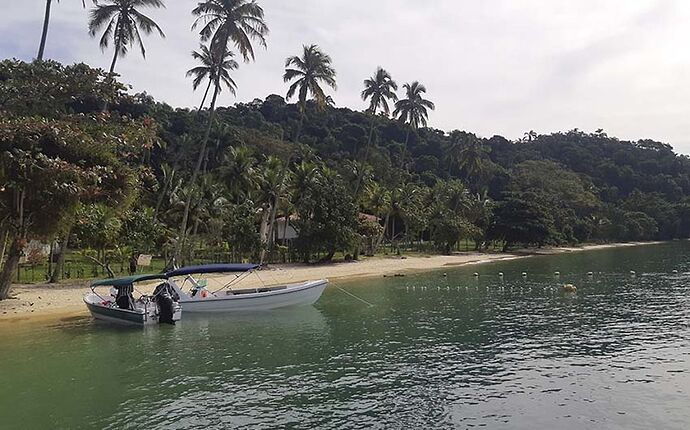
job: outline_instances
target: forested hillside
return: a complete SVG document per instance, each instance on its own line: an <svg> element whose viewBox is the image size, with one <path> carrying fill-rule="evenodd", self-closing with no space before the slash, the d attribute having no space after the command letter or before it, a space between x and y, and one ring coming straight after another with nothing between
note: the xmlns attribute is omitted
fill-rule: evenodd
<svg viewBox="0 0 690 430"><path fill-rule="evenodd" d="M337 251L354 256L374 253L385 243L401 249L452 252L464 239L478 247L496 244L503 247L574 243L684 238L690 236L690 159L674 153L670 145L646 140L627 143L600 131L591 134L576 130L542 136L531 132L515 143L500 136L477 136L468 131L442 131L389 118L385 113L360 112L326 103L291 104L278 94L214 111L179 109L160 103L145 94L131 95L107 73L83 65L63 66L55 62L26 63L7 60L0 64L0 207L4 255L12 258L27 239L55 240L68 248L93 249L99 262L143 252L190 261L201 253L223 255L225 259L304 260L330 259ZM288 218L300 236L290 243L275 239L279 218ZM411 85L408 95L418 90Z"/></svg>

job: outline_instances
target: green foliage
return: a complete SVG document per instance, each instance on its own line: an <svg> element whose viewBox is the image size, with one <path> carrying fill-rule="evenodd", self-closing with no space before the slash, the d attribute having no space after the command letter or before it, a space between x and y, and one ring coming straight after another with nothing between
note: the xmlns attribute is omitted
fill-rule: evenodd
<svg viewBox="0 0 690 430"><path fill-rule="evenodd" d="M16 118L0 117L0 198L4 207L9 209L8 215L16 227L40 235L50 234L55 231L63 217L73 213L80 202L105 202L114 206L127 206L136 191L137 178L134 171L115 155L122 136L108 135L103 128L93 124L86 126L79 120L66 119L58 120L43 120L32 118ZM100 130L97 141L92 131Z"/></svg>
<svg viewBox="0 0 690 430"><path fill-rule="evenodd" d="M539 198L533 193L509 194L496 208L493 222L489 229L488 236L491 240L504 241L504 249L507 249L513 245L518 244L535 245L542 246L548 243L553 236L555 231L554 221L548 209L539 203Z"/></svg>
<svg viewBox="0 0 690 430"><path fill-rule="evenodd" d="M353 245L358 225L357 211L351 195L347 193L346 188L340 177L322 169L316 173L315 179L306 183L304 188L300 190L300 196L296 203L296 209L299 217L294 224L299 236L295 244L304 261L309 261L314 254L322 252L327 253L325 259L330 259L337 250L348 249Z"/></svg>
<svg viewBox="0 0 690 430"><path fill-rule="evenodd" d="M121 234L122 225L122 221L114 210L102 204L89 204L80 206L76 212L73 234L73 240L75 245L80 248L89 248L97 250L103 250L114 245L120 244L119 238Z"/></svg>
<svg viewBox="0 0 690 430"><path fill-rule="evenodd" d="M256 214L253 206L250 201L244 203L227 207L223 217L224 223L223 233L231 248L236 252L242 255L256 256L260 248L261 244L260 237L256 227Z"/></svg>
<svg viewBox="0 0 690 430"><path fill-rule="evenodd" d="M54 61L46 61L31 63L15 60L5 60L0 63L0 110L22 116L35 116L55 118L65 114L95 112L99 111L104 102L115 103L123 100L126 87L107 78L107 74L99 69L93 69L84 64L64 66Z"/></svg>
<svg viewBox="0 0 690 430"><path fill-rule="evenodd" d="M112 243L121 243L136 253L157 254L170 239L170 233L168 228L157 219L155 212L152 208L147 207L133 209L125 214L119 238L119 240L115 239Z"/></svg>

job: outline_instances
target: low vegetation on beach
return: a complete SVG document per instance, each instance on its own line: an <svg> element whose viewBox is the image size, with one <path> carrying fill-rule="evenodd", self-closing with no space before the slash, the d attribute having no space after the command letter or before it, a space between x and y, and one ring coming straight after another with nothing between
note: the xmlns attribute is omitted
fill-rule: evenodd
<svg viewBox="0 0 690 430"><path fill-rule="evenodd" d="M161 0L106 0L94 4L88 30L113 57L109 72L85 64L65 65L44 58L45 34L38 59L31 63L10 59L0 62L0 258L0 299L6 298L20 266L40 267L38 276L55 283L63 276L75 277L129 271L140 254L153 254L159 266L205 261L313 262L381 253L432 252L448 254L458 250L623 241L661 240L690 237L690 158L675 153L670 145L650 140L622 141L599 130L591 133L575 130L544 135L528 132L516 142L500 136L478 136L466 130L441 131L426 125L435 106L422 82L397 83L393 73L372 63L372 76L364 80L361 97L370 105L364 112L336 106L337 62L315 44L306 44L275 75L286 83L286 92L228 106L217 106L221 91L233 93L240 83L233 80L233 71L254 59L256 47L267 46L268 29L261 6L250 0L205 0L192 10L189 23L200 33L200 48L191 54L199 65L191 70L163 71L159 73L187 73L202 99L197 109L177 108L158 101L145 93L132 94L117 72L117 60L135 47L145 53L143 36L167 32L140 10L164 6ZM50 245L50 259L28 252L30 240Z"/></svg>

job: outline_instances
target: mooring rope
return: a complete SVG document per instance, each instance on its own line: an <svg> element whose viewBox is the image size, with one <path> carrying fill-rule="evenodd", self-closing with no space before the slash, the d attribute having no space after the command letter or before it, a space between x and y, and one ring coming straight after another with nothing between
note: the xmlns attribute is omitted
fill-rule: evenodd
<svg viewBox="0 0 690 430"><path fill-rule="evenodd" d="M334 286L337 289L355 299L369 306L369 307L373 307L375 306L371 303L340 287L331 281L330 284Z"/></svg>

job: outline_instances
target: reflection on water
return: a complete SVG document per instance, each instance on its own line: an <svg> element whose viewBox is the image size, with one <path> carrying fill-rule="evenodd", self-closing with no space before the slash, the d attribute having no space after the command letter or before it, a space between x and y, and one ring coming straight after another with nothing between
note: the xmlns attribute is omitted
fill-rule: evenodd
<svg viewBox="0 0 690 430"><path fill-rule="evenodd" d="M666 245L525 259L439 273L338 284L375 305L372 309L331 287L315 307L259 314L201 316L188 314L179 325L128 329L97 325L87 318L70 319L44 328L15 333L0 333L0 412L4 428L352 428L584 428L689 428L690 422L687 400L690 396L690 297L690 243L679 242ZM563 293L562 283L576 284L577 294Z"/></svg>

